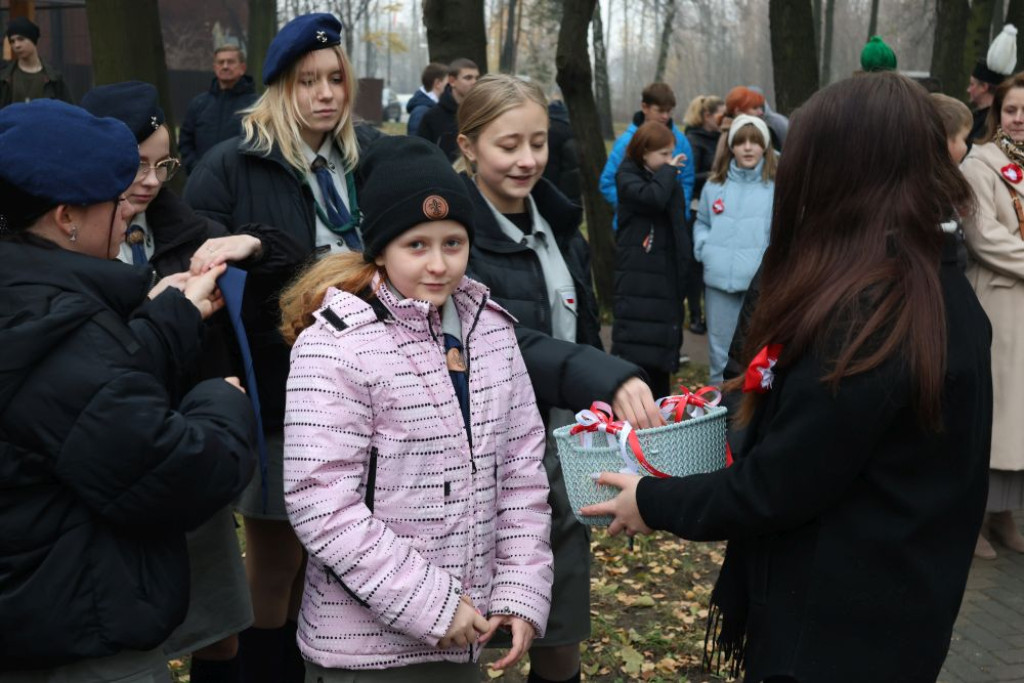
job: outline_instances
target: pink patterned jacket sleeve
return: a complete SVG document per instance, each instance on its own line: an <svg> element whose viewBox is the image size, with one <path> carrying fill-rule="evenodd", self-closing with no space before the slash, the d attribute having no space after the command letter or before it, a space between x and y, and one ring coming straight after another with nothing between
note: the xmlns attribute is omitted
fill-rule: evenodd
<svg viewBox="0 0 1024 683"><path fill-rule="evenodd" d="M509 428L505 450L499 464L498 497L498 516L496 528L496 572L491 596L490 615L507 614L523 618L534 626L538 638L544 634L550 608L553 561L549 543L551 520L548 499L549 486L542 458L545 448L544 427L536 405L533 389L518 347L513 345L513 373L509 403Z"/></svg>

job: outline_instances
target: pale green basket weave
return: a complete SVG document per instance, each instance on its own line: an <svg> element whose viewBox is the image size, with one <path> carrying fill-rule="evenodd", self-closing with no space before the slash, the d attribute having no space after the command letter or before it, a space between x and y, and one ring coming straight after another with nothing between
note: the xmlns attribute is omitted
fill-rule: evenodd
<svg viewBox="0 0 1024 683"><path fill-rule="evenodd" d="M726 407L712 407L706 415L680 422L636 432L645 458L656 469L673 476L683 476L714 471L725 467L726 437ZM567 425L553 430L569 499L574 514L582 524L594 526L605 526L611 523L611 517L584 517L579 514L581 507L613 499L619 492L613 487L598 485L594 476L602 471L617 472L625 466L617 446L609 447L604 433L593 433L593 448L584 448L580 435L569 435L573 425ZM632 451L626 450L641 475L651 476L632 456Z"/></svg>

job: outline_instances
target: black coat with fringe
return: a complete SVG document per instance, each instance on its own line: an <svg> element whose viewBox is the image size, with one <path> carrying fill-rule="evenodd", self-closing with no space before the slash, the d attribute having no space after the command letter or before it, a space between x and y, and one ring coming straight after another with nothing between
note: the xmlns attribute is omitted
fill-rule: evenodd
<svg viewBox="0 0 1024 683"><path fill-rule="evenodd" d="M947 327L947 363L942 406L943 431L937 434L921 428L911 404L911 385L903 357L894 357L875 369L843 380L835 394L822 382L823 362L815 354L785 360L746 431L743 453L732 467L714 473L661 480L643 478L636 492L640 511L647 525L693 540L729 540L726 559L713 595L712 625L719 651L744 659L746 681L758 681L771 676L790 676L803 683L880 681L935 682L949 647L986 502L992 410L989 321L957 264L955 246L948 240L940 273Z"/></svg>

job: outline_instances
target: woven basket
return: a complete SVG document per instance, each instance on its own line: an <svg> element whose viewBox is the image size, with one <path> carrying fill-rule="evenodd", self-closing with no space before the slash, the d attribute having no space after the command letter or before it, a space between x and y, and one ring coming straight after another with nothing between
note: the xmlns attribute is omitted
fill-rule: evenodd
<svg viewBox="0 0 1024 683"><path fill-rule="evenodd" d="M673 476L712 472L725 467L726 439L726 407L712 407L705 415L660 427L636 431L645 458L656 469ZM553 430L569 499L574 514L581 523L592 526L605 526L611 523L612 517L582 517L579 512L582 507L610 500L619 493L617 488L596 484L595 475L601 472L618 472L624 465L618 446L608 447L603 433L594 434L593 447L585 448L582 444L582 435L570 435L573 424ZM638 464L637 469L641 475L652 476Z"/></svg>

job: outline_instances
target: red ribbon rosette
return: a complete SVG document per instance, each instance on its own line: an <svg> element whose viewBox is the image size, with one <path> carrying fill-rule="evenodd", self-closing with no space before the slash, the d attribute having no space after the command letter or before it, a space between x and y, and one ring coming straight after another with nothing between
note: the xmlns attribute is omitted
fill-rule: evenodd
<svg viewBox="0 0 1024 683"><path fill-rule="evenodd" d="M649 473L662 479L671 476L654 468L644 456L636 432L628 421L614 421L611 407L606 402L593 402L589 410L582 410L576 414L577 424L571 428L570 435L582 435L584 447L591 447L593 434L601 432L605 433L610 446L618 445L624 468L619 472L637 474L638 470L627 452L627 447L639 464Z"/></svg>
<svg viewBox="0 0 1024 683"><path fill-rule="evenodd" d="M1017 184L1024 180L1024 170L1018 165L1014 163L1011 163L1003 167L1000 170L1002 176L1008 181L1014 184Z"/></svg>
<svg viewBox="0 0 1024 683"><path fill-rule="evenodd" d="M724 212L725 208L723 200L720 197L713 202L712 206L712 210L716 215Z"/></svg>
<svg viewBox="0 0 1024 683"><path fill-rule="evenodd" d="M761 349L755 356L746 370L743 388L743 392L765 393L772 388L775 374L774 369L783 348L782 344L769 344Z"/></svg>

